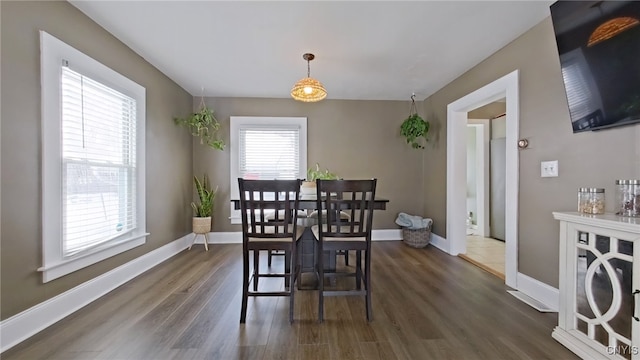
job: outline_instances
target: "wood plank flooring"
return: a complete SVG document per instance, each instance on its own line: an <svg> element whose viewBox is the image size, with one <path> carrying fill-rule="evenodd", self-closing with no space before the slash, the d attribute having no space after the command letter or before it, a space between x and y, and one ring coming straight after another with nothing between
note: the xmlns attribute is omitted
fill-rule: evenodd
<svg viewBox="0 0 640 360"><path fill-rule="evenodd" d="M476 235L467 235L466 240L466 254L459 254L460 257L489 272L503 280L505 280L505 242L491 238L488 238Z"/></svg>
<svg viewBox="0 0 640 360"><path fill-rule="evenodd" d="M246 325L239 324L242 276L241 245L211 245L208 253L199 245L179 254L1 355L2 360L29 359L310 359L578 359L575 355L551 338L551 332L557 321L557 314L540 313L506 293L507 288L501 280L457 257L450 256L430 246L424 249L412 249L399 241L373 242L373 321L367 324L363 297L330 297L325 299L325 322L317 324L317 291L297 290L294 325L288 323L288 298L250 298ZM276 279L261 279L261 287L283 287ZM275 257L272 267L282 268L282 257ZM260 264L266 268L266 253Z"/></svg>

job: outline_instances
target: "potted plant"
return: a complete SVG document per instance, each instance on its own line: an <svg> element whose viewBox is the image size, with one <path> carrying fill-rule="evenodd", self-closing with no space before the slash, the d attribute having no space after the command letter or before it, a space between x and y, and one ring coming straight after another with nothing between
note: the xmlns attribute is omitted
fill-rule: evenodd
<svg viewBox="0 0 640 360"><path fill-rule="evenodd" d="M193 202L190 204L194 211L194 216L192 220L192 227L194 234L208 234L211 230L211 225L212 223L211 218L213 211L213 205L217 190L217 187L214 191L210 185L206 173L201 181L197 176L194 176L194 182L199 199L199 203Z"/></svg>
<svg viewBox="0 0 640 360"><path fill-rule="evenodd" d="M329 180L333 180L338 179L337 175L331 172L327 169L321 170L319 165L317 162L315 168L309 168L307 171L307 176L306 181L303 181L301 187L301 193L305 195L309 195L316 194L316 179Z"/></svg>
<svg viewBox="0 0 640 360"><path fill-rule="evenodd" d="M401 124L400 133L406 138L406 142L411 145L415 149L424 149L423 142L419 139L424 137L424 141L427 141L427 135L429 131L430 124L418 115L417 112L415 102L415 94L411 96L412 102L409 117Z"/></svg>
<svg viewBox="0 0 640 360"><path fill-rule="evenodd" d="M201 102L199 111L185 118L174 118L175 124L187 127L191 131L192 135L200 137L200 144L206 144L211 147L218 150L224 150L225 145L223 140L218 138L218 132L220 128L220 124L214 116L212 110L208 108L204 102L204 97Z"/></svg>

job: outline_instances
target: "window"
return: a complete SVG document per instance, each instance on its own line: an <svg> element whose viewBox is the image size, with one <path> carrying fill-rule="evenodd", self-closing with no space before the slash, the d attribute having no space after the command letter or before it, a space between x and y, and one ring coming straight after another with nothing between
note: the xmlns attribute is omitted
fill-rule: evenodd
<svg viewBox="0 0 640 360"><path fill-rule="evenodd" d="M46 282L145 243L147 233L145 228L144 155L145 89L45 32L41 32L41 64L43 115L42 120L43 148L43 266L40 270Z"/></svg>
<svg viewBox="0 0 640 360"><path fill-rule="evenodd" d="M302 179L306 177L306 163L307 119L295 117L239 117L231 116L230 121L230 144L231 158L230 173L231 199L239 199L238 183L237 179L241 177L247 179ZM241 223L240 212L231 208L231 223L237 224Z"/></svg>

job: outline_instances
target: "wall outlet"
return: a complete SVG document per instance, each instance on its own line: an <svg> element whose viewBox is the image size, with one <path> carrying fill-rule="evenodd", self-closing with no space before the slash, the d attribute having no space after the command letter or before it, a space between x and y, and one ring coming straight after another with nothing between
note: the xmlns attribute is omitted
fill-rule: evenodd
<svg viewBox="0 0 640 360"><path fill-rule="evenodd" d="M541 177L557 177L558 175L558 161L556 160L554 161L545 161L541 162Z"/></svg>

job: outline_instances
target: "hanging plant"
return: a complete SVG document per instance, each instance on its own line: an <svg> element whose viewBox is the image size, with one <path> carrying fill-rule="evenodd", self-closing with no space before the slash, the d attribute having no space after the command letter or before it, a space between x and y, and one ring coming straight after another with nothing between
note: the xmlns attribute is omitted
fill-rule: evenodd
<svg viewBox="0 0 640 360"><path fill-rule="evenodd" d="M220 124L214 116L213 111L206 106L203 96L201 102L199 111L186 118L174 118L175 123L178 125L188 127L192 135L200 138L200 144L206 144L212 148L219 150L224 150L225 144L223 140L218 138L218 132L220 128Z"/></svg>
<svg viewBox="0 0 640 360"><path fill-rule="evenodd" d="M423 141L419 138L424 138L424 142L428 141L427 136L430 126L429 121L426 121L417 114L417 109L415 103L415 93L411 97L412 102L411 104L409 117L401 124L401 135L405 137L407 143L411 145L412 148L417 149L424 149Z"/></svg>

